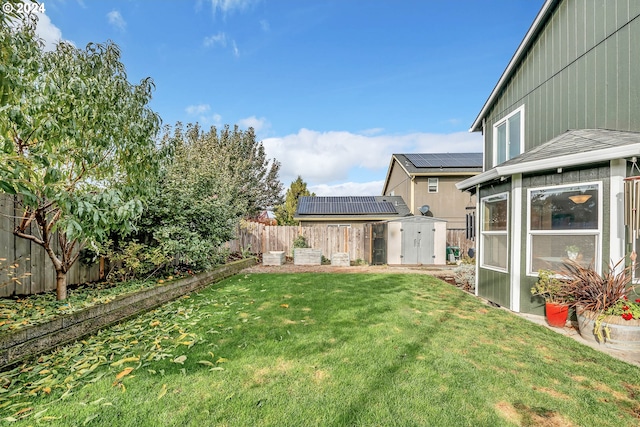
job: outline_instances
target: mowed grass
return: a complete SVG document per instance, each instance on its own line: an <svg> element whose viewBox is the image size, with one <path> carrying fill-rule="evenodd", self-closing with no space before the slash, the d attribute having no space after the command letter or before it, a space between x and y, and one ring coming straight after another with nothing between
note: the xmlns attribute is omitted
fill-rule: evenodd
<svg viewBox="0 0 640 427"><path fill-rule="evenodd" d="M11 377L0 377L15 403L28 397L20 406L3 405L1 416L17 425L222 426L614 426L640 424L640 369L612 358L501 309L493 308L452 286L427 275L375 274L254 274L236 276L114 328L46 358L46 379L53 370L59 379L46 393L41 389L29 396L37 377L38 361L14 370ZM80 383L73 379L72 363L82 361L81 357L104 361L91 371L91 379ZM168 324L167 331L149 335L131 331L158 330Z"/></svg>

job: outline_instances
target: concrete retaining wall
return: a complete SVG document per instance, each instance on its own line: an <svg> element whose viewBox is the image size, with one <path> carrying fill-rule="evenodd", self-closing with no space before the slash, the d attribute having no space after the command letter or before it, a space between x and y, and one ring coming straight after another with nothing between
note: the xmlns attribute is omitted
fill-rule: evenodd
<svg viewBox="0 0 640 427"><path fill-rule="evenodd" d="M171 282L165 285L143 290L135 293L119 297L108 303L95 306L84 310L59 317L47 323L33 326L0 336L0 369L24 359L50 350L56 347L96 332L100 329L146 311L189 293L236 274L243 269L255 264L255 259L246 259L227 264L214 270Z"/></svg>

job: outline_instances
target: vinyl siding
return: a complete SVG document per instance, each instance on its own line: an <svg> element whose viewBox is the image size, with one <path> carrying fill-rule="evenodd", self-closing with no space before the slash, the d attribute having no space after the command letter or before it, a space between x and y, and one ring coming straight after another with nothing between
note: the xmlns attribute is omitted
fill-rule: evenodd
<svg viewBox="0 0 640 427"><path fill-rule="evenodd" d="M640 131L640 74L640 6L640 2L634 0L600 1L566 0L557 7L490 110L486 118L485 146L486 150L485 168L493 168L493 125L520 106L525 105L525 151L538 146L569 129L588 128L602 128L629 131Z"/></svg>

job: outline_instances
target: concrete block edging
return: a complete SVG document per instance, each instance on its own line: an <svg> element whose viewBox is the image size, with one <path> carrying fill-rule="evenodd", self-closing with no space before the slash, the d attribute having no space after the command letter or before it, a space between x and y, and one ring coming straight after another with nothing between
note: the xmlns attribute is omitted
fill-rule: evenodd
<svg viewBox="0 0 640 427"><path fill-rule="evenodd" d="M49 322L29 327L4 335L0 335L0 370L22 360L50 350L96 332L103 328L144 312L187 294L234 275L243 269L256 264L254 257L226 264L218 268L189 277L170 282L165 285L142 290L135 293L121 296L108 303L99 305L56 318Z"/></svg>

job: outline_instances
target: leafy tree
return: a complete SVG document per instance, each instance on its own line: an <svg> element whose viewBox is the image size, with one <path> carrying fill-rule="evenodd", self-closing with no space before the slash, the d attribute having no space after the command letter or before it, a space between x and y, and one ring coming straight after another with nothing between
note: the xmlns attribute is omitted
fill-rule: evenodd
<svg viewBox="0 0 640 427"><path fill-rule="evenodd" d="M298 221L294 220L294 215L297 209L299 197L304 196L315 196L315 193L311 193L307 188L307 183L303 181L302 177L298 176L296 180L292 182L289 189L287 190L284 203L276 207L275 211L276 219L279 225L297 225Z"/></svg>
<svg viewBox="0 0 640 427"><path fill-rule="evenodd" d="M114 43L90 44L83 50L62 41L54 52L43 52L32 25L25 24L13 29L6 25L0 27L0 50L2 62L0 81L3 85L3 102L0 110L0 191L17 195L22 210L14 234L42 246L51 260L56 271L57 299L66 299L66 274L77 259L81 248L103 241L110 232L126 233L132 230L133 221L141 214L147 178L156 171L157 157L154 141L161 119L148 107L154 83L148 78L135 85L128 83L118 47Z"/></svg>
<svg viewBox="0 0 640 427"><path fill-rule="evenodd" d="M176 254L182 262L198 268L207 267L215 256L221 244L233 238L236 223L240 218L254 215L258 211L281 201L281 184L278 179L279 162L267 160L262 143L256 141L253 129L244 131L226 126L219 132L214 126L207 132L203 131L198 124L188 124L185 131L179 122L172 133L167 129L162 141L163 148L171 154L161 170L156 188L156 195L151 201L141 224L146 236L137 236L147 244L159 244L167 254Z"/></svg>

